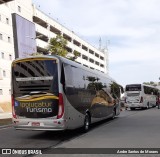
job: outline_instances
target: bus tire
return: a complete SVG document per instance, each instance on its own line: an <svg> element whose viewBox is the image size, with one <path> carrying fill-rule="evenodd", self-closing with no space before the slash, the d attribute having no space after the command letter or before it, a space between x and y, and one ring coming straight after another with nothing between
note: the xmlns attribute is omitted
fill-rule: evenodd
<svg viewBox="0 0 160 157"><path fill-rule="evenodd" d="M115 119L116 114L116 110L114 109L113 111L112 120Z"/></svg>
<svg viewBox="0 0 160 157"><path fill-rule="evenodd" d="M135 110L135 108L134 107L130 107L130 110Z"/></svg>
<svg viewBox="0 0 160 157"><path fill-rule="evenodd" d="M149 101L147 104L147 109L151 108L150 107Z"/></svg>
<svg viewBox="0 0 160 157"><path fill-rule="evenodd" d="M89 131L91 122L90 116L87 112L84 119L84 123L83 130L85 133Z"/></svg>

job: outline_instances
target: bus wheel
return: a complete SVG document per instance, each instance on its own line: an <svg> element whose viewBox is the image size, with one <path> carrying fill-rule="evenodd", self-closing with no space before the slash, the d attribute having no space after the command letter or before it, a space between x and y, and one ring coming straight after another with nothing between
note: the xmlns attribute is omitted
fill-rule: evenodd
<svg viewBox="0 0 160 157"><path fill-rule="evenodd" d="M84 131L84 132L88 132L90 128L90 124L91 122L90 117L88 113L86 113L84 121L84 129L83 127Z"/></svg>
<svg viewBox="0 0 160 157"><path fill-rule="evenodd" d="M115 108L113 111L112 120L115 119L116 113Z"/></svg>
<svg viewBox="0 0 160 157"><path fill-rule="evenodd" d="M135 110L135 108L131 107L130 106L130 110Z"/></svg>

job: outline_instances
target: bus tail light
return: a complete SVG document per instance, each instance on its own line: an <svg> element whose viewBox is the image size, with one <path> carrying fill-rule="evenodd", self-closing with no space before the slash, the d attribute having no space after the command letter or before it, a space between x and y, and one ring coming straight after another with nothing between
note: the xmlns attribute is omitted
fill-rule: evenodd
<svg viewBox="0 0 160 157"><path fill-rule="evenodd" d="M140 103L143 103L143 97L140 98Z"/></svg>
<svg viewBox="0 0 160 157"><path fill-rule="evenodd" d="M64 112L64 107L63 96L60 92L59 94L59 99L58 112L57 119L61 118L63 116Z"/></svg>
<svg viewBox="0 0 160 157"><path fill-rule="evenodd" d="M17 118L15 113L14 104L14 99L13 94L11 98L12 104L12 114L13 118Z"/></svg>

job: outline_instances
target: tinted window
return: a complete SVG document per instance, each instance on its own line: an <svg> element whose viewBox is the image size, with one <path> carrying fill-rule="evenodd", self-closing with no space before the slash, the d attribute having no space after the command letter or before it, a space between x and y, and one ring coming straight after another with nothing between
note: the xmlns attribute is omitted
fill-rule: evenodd
<svg viewBox="0 0 160 157"><path fill-rule="evenodd" d="M32 61L19 62L13 65L12 74L13 92L14 102L14 106L16 115L18 115L22 117L33 118L43 118L56 116L58 113L58 76L57 65L56 60L30 60Z"/></svg>
<svg viewBox="0 0 160 157"><path fill-rule="evenodd" d="M12 73L13 77L13 81L14 91L15 96L19 96L29 94L32 92L37 91L54 93L58 93L58 78L57 65L56 61L52 60L35 60L31 61L21 62L14 64Z"/></svg>
<svg viewBox="0 0 160 157"><path fill-rule="evenodd" d="M126 91L141 91L141 85L126 85Z"/></svg>

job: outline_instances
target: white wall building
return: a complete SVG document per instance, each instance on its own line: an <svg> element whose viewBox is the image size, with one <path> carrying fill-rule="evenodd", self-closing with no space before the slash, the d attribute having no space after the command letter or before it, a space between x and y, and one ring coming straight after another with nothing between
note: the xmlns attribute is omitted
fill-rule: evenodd
<svg viewBox="0 0 160 157"><path fill-rule="evenodd" d="M15 0L7 3L4 3L0 5L0 103L3 102L10 102L11 98L11 65L12 59L13 61L15 57L14 46L14 41L12 25L12 13L16 13L24 17L29 20L32 20L32 16L31 12L32 8L32 1L30 0L22 0L24 1L19 0Z"/></svg>
<svg viewBox="0 0 160 157"><path fill-rule="evenodd" d="M45 52L50 38L56 37L57 34L61 34L68 42L67 47L68 53L69 51L71 55L75 50L80 53L80 57L76 61L90 68L98 70L103 72L108 73L107 51L101 51L97 49L82 39L73 32L68 29L60 24L50 17L35 7L35 5L32 5L32 0L13 0L13 1L0 5L0 102L10 101L10 97L11 89L10 85L11 75L11 63L13 59L15 59L13 30L12 27L12 18L11 14L16 13L20 15L30 21L35 22L36 32L36 36L37 52Z"/></svg>
<svg viewBox="0 0 160 157"><path fill-rule="evenodd" d="M41 52L45 52L50 38L56 37L56 34L60 34L66 39L68 43L67 48L68 52L73 53L75 49L77 51L81 54L80 57L76 60L80 63L93 69L96 69L103 72L107 72L106 65L106 55L102 52L97 49L85 41L83 40L72 31L68 30L68 29L57 22L39 10L33 5L33 22L34 22L36 27L36 31L37 39L36 38L37 46L37 50Z"/></svg>

